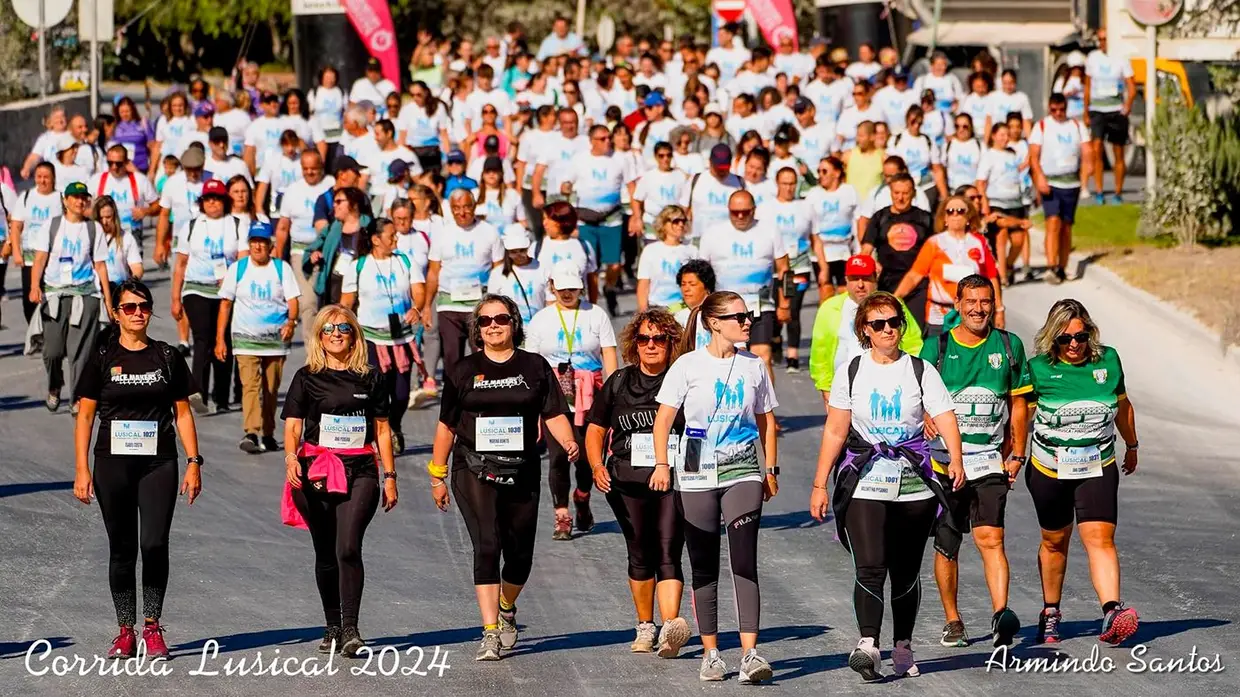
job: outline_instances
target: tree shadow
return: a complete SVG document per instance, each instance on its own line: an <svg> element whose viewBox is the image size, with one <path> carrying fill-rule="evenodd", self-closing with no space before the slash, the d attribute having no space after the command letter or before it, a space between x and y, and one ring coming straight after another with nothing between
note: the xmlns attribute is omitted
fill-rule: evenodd
<svg viewBox="0 0 1240 697"><path fill-rule="evenodd" d="M30 641L8 642L0 642L0 660L3 660L24 657L30 648L37 640ZM48 637L42 640L50 643L50 648L54 651L74 645L75 642L68 637ZM42 649L38 652L42 654Z"/></svg>
<svg viewBox="0 0 1240 697"><path fill-rule="evenodd" d="M780 416L778 420L780 427L780 434L784 435L804 430L821 429L825 422L825 414L818 415L808 415Z"/></svg>
<svg viewBox="0 0 1240 697"><path fill-rule="evenodd" d="M221 654L278 646L288 646L321 640L324 634L324 628L320 626L311 627L272 629L214 637L208 637L172 646L173 655L187 655L201 652L207 641L213 639L219 643L219 650Z"/></svg>
<svg viewBox="0 0 1240 697"><path fill-rule="evenodd" d="M33 399L27 396L13 395L15 396L0 396L0 412L24 410L38 408L45 408L45 403L43 400Z"/></svg>
<svg viewBox="0 0 1240 697"><path fill-rule="evenodd" d="M73 481L62 481L58 482L32 482L0 485L0 498L3 498L47 491L55 491L72 490L73 486Z"/></svg>

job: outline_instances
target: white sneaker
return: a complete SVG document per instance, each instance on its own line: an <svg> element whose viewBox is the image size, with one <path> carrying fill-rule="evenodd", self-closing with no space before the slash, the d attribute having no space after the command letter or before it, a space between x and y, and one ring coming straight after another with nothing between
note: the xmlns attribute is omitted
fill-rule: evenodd
<svg viewBox="0 0 1240 697"><path fill-rule="evenodd" d="M691 632L686 620L678 617L666 621L661 629L658 642L657 655L661 658L676 658L679 651L688 641L691 636Z"/></svg>
<svg viewBox="0 0 1240 697"><path fill-rule="evenodd" d="M704 654L701 664L699 674L700 681L722 681L726 675L726 666L717 649L711 649Z"/></svg>
<svg viewBox="0 0 1240 697"><path fill-rule="evenodd" d="M739 681L743 684L757 684L771 680L773 676L773 670L769 663L757 653L756 649L750 649L745 654L740 662L739 673Z"/></svg>
<svg viewBox="0 0 1240 697"><path fill-rule="evenodd" d="M849 657L848 663L850 668L859 673L864 681L868 682L881 681L883 676L880 671L881 661L881 655L875 645L874 638L861 638L856 647Z"/></svg>

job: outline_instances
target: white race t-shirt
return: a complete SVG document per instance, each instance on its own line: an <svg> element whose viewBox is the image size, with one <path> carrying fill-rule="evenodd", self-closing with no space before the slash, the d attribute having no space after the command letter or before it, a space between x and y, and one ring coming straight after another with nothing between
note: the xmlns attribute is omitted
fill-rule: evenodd
<svg viewBox="0 0 1240 697"><path fill-rule="evenodd" d="M699 256L698 250L691 245L684 243L674 246L669 245L662 241L655 241L647 244L643 249L638 263L637 276L639 281L646 280L650 282L648 301L648 305L670 307L684 302L676 276L681 266L687 261Z"/></svg>
<svg viewBox="0 0 1240 697"><path fill-rule="evenodd" d="M132 275L129 264L141 264L142 260L139 247L134 237L129 232L123 231L119 244L109 239L107 260L108 278L110 284L118 284L128 279ZM99 234L103 234L101 229Z"/></svg>
<svg viewBox="0 0 1240 697"><path fill-rule="evenodd" d="M932 166L942 164L940 151L938 147L934 145L930 136L920 133L915 136L906 132L895 135L887 150L887 155L898 155L903 159L908 169L908 173L915 181L918 189L927 189L936 185L932 171Z"/></svg>
<svg viewBox="0 0 1240 697"><path fill-rule="evenodd" d="M484 221L477 221L468 229L459 227L454 221L445 220L443 229L432 238L427 260L441 263L437 304L438 311L453 312L471 312L481 298L494 263L502 261L505 254L498 230L494 226Z"/></svg>
<svg viewBox="0 0 1240 697"><path fill-rule="evenodd" d="M536 313L546 306L549 275L547 267L543 266L538 260L534 259L529 264L519 267L514 266L510 275L503 275L503 266L496 267L491 270L487 284L488 292L509 297L517 304L524 323L528 325Z"/></svg>
<svg viewBox="0 0 1240 697"><path fill-rule="evenodd" d="M270 259L266 265L259 265L251 260L243 263L235 263L229 268L219 292L219 297L233 302L231 321L232 346L234 355L265 356L288 356L292 343L283 341L281 331L290 319L288 301L300 297L300 291L292 267L284 260ZM283 267L281 272L276 265Z"/></svg>
<svg viewBox="0 0 1240 697"><path fill-rule="evenodd" d="M832 192L817 186L806 195L812 218L812 227L814 234L818 235L822 242L826 259L820 259L819 262L844 261L857 249L857 241L854 232L854 220L859 201L855 188L844 182Z"/></svg>
<svg viewBox="0 0 1240 697"><path fill-rule="evenodd" d="M255 148L255 161L257 168L261 169L269 156L277 157L281 154L279 140L286 127L282 117L269 117L264 115L257 118L247 126L245 133L244 146Z"/></svg>
<svg viewBox="0 0 1240 697"><path fill-rule="evenodd" d="M189 258L184 277L183 295L197 295L213 299L217 298L220 284L225 280L228 266L236 261L238 250L247 244L248 228L243 226L238 218L228 214L216 219L210 219L202 214L180 226L176 236L175 253Z"/></svg>
<svg viewBox="0 0 1240 697"><path fill-rule="evenodd" d="M728 290L738 293L744 301L749 312L757 314L775 309L770 298L769 290L774 273L775 260L788 256L772 223L756 220L748 230L743 231L737 230L730 221L710 228L700 241L700 257L711 263L716 273L718 290Z"/></svg>
<svg viewBox="0 0 1240 697"><path fill-rule="evenodd" d="M409 104L402 108L396 125L398 132L405 132L405 144L411 148L422 147L441 147L440 132L451 129L451 120L447 107L442 104L437 105L434 115L428 115L426 109L415 104Z"/></svg>
<svg viewBox="0 0 1240 697"><path fill-rule="evenodd" d="M277 156L268 157L258 174L257 181L267 183L271 188L273 201L276 195L284 193L290 185L302 178L302 171L299 154L292 157L286 157L282 152Z"/></svg>
<svg viewBox="0 0 1240 697"><path fill-rule="evenodd" d="M508 225L516 222L519 208L521 204L520 192L507 188L503 190L489 189L486 193L477 203L475 211L477 215L501 230Z"/></svg>
<svg viewBox="0 0 1240 697"><path fill-rule="evenodd" d="M688 239L695 240L703 236L708 229L729 221L728 200L732 193L740 189L746 188L740 177L730 174L721 182L710 172L704 172L691 178L682 195L680 204L692 211L692 229Z"/></svg>
<svg viewBox="0 0 1240 697"><path fill-rule="evenodd" d="M1060 188L1075 188L1080 186L1081 145L1091 139L1089 131L1082 123L1074 119L1067 119L1061 122L1051 118L1044 118L1033 125L1028 144L1041 146L1039 161L1043 171L1051 185Z"/></svg>
<svg viewBox="0 0 1240 697"><path fill-rule="evenodd" d="M203 179L217 179L225 183L238 175L243 176L253 187L253 181L250 171L242 158L230 155L226 160L217 160L209 150L205 162Z"/></svg>
<svg viewBox="0 0 1240 697"><path fill-rule="evenodd" d="M229 154L241 156L243 147L246 136L246 132L252 121L248 112L237 107L224 112L217 112L213 120L213 125L225 128L229 135Z"/></svg>
<svg viewBox="0 0 1240 697"><path fill-rule="evenodd" d="M564 310L557 304L552 304L538 311L526 327L526 350L542 355L553 368L571 360L572 368L591 371L603 370L602 349L615 347L617 343L610 317L601 307L591 304L583 299L576 310Z"/></svg>
<svg viewBox="0 0 1240 697"><path fill-rule="evenodd" d="M189 116L182 116L169 119L160 119L155 131L155 140L161 144L161 152L163 156L172 155L180 158L184 151L185 143L183 139L196 128L193 118Z"/></svg>
<svg viewBox="0 0 1240 697"><path fill-rule="evenodd" d="M981 158L976 177L980 181L987 182L986 195L992 206L1003 208L1018 208L1021 204L1021 175L1019 169L1020 159L1015 151L1009 148L1002 150L988 148Z"/></svg>
<svg viewBox="0 0 1240 697"><path fill-rule="evenodd" d="M946 170L948 189L953 190L962 185L972 185L976 182L978 170L982 157L982 148L979 142L974 139L962 141L952 137L943 148L943 160Z"/></svg>
<svg viewBox="0 0 1240 697"><path fill-rule="evenodd" d="M677 204L682 198L688 186L689 177L682 171L674 169L668 171L650 170L642 174L635 188L633 199L643 203L643 222L647 229L646 239L655 239L652 227L658 215L666 206Z"/></svg>
<svg viewBox="0 0 1240 697"><path fill-rule="evenodd" d="M290 219L290 235L293 251L300 251L314 241L317 235L313 225L314 210L315 204L322 194L333 187L335 183L334 177L326 176L318 184L310 185L303 179L298 179L285 190L277 216Z"/></svg>
<svg viewBox="0 0 1240 697"><path fill-rule="evenodd" d="M132 231L143 222L139 220L135 221L132 215L132 209L139 206L145 208L159 199L148 178L139 174L129 174L116 178L107 171L103 171L91 178L88 189L91 196L108 195L113 198L117 206L123 228ZM133 193L136 186L138 201L134 200Z"/></svg>
<svg viewBox="0 0 1240 697"><path fill-rule="evenodd" d="M1130 61L1117 57L1113 57L1096 48L1087 56L1085 72L1090 84L1090 95L1089 110L1104 113L1118 112L1122 110L1125 93L1125 81L1134 76Z"/></svg>
<svg viewBox="0 0 1240 697"><path fill-rule="evenodd" d="M798 125L800 133L800 141L792 148L792 153L806 163L812 172L816 172L818 163L830 154L835 145L836 137L834 123L821 121L803 129Z"/></svg>
<svg viewBox="0 0 1240 697"><path fill-rule="evenodd" d="M63 201L60 193L54 190L46 196L31 188L19 196L5 197L13 222L23 222L21 246L25 265L30 267L34 262L35 241L47 223L53 218L63 214Z"/></svg>
<svg viewBox="0 0 1240 697"><path fill-rule="evenodd" d="M946 73L942 76L936 76L932 74L926 74L916 79L912 90L919 95L925 90L929 89L934 92L936 100L936 107L945 112L951 112L953 103L962 99L965 93L959 79L950 73Z"/></svg>
<svg viewBox="0 0 1240 697"><path fill-rule="evenodd" d="M108 237L97 225L93 249L89 243L88 221L72 223L61 218L53 249L50 238L52 223L42 226L33 241L34 250L49 253L43 279L46 295L90 295L99 296L98 281L94 267L95 261L106 262L108 255Z"/></svg>
<svg viewBox="0 0 1240 697"><path fill-rule="evenodd" d="M572 139L565 138L557 131L553 136L546 137L539 146L539 151L530 156L537 158L536 164L546 166L546 171L543 177L544 192L551 196L560 196L560 183L568 176L570 163L581 153L589 153L590 147L588 137L582 135Z"/></svg>
<svg viewBox="0 0 1240 697"><path fill-rule="evenodd" d="M571 182L576 207L589 209L601 213L611 213L597 225L602 226L616 226L621 224L623 214L620 208L622 201L622 189L634 178L631 170L622 157L609 155L598 156L585 152L577 155L569 164L563 182Z"/></svg>
<svg viewBox="0 0 1240 697"><path fill-rule="evenodd" d="M863 110L855 106L847 108L843 110L836 125L837 141L843 140L839 147L841 152L845 152L856 146L856 139L857 129L860 123L867 121L874 123L885 122L885 115L879 107L872 103L867 109Z"/></svg>
<svg viewBox="0 0 1240 697"><path fill-rule="evenodd" d="M203 178L196 182L189 182L184 170L180 170L166 180L161 194L160 203L161 208L169 209L169 218L174 230L178 225L195 217L199 211L199 202L204 182Z"/></svg>
<svg viewBox="0 0 1240 697"><path fill-rule="evenodd" d="M342 269L342 293L356 293L358 320L362 327L365 339L378 345L392 346L411 343L414 338L413 326L405 320L405 316L413 306L412 287L413 283L424 283L425 279L410 258L397 252L382 260L369 255L358 261L352 261ZM393 313L400 317L403 329L401 338L393 337L388 316Z"/></svg>
<svg viewBox="0 0 1240 697"><path fill-rule="evenodd" d="M813 227L813 210L809 202L803 199L788 201L781 201L776 198L766 201L757 208L756 218L759 222L773 226L779 237L779 241L789 260L790 268L794 274L808 274L813 270L810 237Z"/></svg>
<svg viewBox="0 0 1240 697"><path fill-rule="evenodd" d="M394 92L400 93L392 82L385 78L373 83L364 76L359 78L354 82L350 91L349 100L352 104L364 101L368 101L375 107L377 118L381 119L386 117L387 112L386 101L387 96Z"/></svg>
<svg viewBox="0 0 1240 697"><path fill-rule="evenodd" d="M1033 114L1030 101L1025 92L1017 91L1010 94L1002 91L997 91L990 94L990 104L991 108L990 115L993 123L1005 123L1008 113L1019 113L1024 120L1032 120Z"/></svg>
<svg viewBox="0 0 1240 697"><path fill-rule="evenodd" d="M329 88L319 87L312 90L308 99L313 119L324 134L327 142L336 142L343 125L343 115L345 103L344 93L339 86Z"/></svg>
<svg viewBox="0 0 1240 697"><path fill-rule="evenodd" d="M549 236L545 236L536 252L537 259L549 269L563 261L570 261L580 270L583 283L587 283L587 274L598 272L598 267L594 251L591 245L579 238L571 237L563 239L553 239ZM555 296L548 289L547 294L548 302L554 302Z"/></svg>

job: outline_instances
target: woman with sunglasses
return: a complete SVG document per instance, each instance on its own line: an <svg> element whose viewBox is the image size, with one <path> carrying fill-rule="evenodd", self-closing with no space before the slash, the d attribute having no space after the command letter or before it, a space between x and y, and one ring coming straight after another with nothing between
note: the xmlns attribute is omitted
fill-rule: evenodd
<svg viewBox="0 0 1240 697"><path fill-rule="evenodd" d="M666 467L655 468L652 427L659 405L656 399L668 368L680 353L681 327L666 309L658 307L639 312L621 333L622 355L627 365L610 376L590 412L586 438L586 452L597 488L604 493L615 515L627 544L629 585L637 615L636 637L630 648L635 654L657 652L661 658L674 658L690 637L689 624L679 615L683 587L682 556L684 540L683 526L670 485L670 470ZM654 623L654 606L657 599L664 623L660 633ZM683 431L683 418L673 425L676 435Z"/></svg>
<svg viewBox="0 0 1240 697"><path fill-rule="evenodd" d="M574 461L580 450L567 415L567 405L553 370L542 357L517 347L526 339L518 306L507 297L488 294L475 306L468 326L474 351L447 373L431 463L427 465L433 499L440 511L446 511L450 503L448 458L451 453L451 486L473 544L473 584L483 624L483 637L475 657L478 661L494 661L517 643L516 601L530 575L539 507L541 473L538 423L545 422L549 438Z"/></svg>
<svg viewBox="0 0 1240 697"><path fill-rule="evenodd" d="M972 119L966 114L959 114L954 118L955 132L943 147L942 159L946 174L948 188L953 189L966 184L975 184L982 155L981 144L976 138Z"/></svg>
<svg viewBox="0 0 1240 697"><path fill-rule="evenodd" d="M577 265L565 261L552 265L550 288L555 296L555 303L539 311L530 322L525 346L530 352L541 354L552 367L572 413L573 435L579 441L586 416L604 382L617 368L616 338L609 315L599 306L583 301L581 275ZM552 540L572 540L573 521L568 512L570 482L569 467L574 458L556 442L547 438L549 455L548 483L556 513ZM594 520L589 503L593 479L587 462L578 459L575 463L575 489L571 496L576 510L575 527L584 534L593 528Z"/></svg>
<svg viewBox="0 0 1240 697"><path fill-rule="evenodd" d="M925 334L927 338L935 337L944 331L945 317L954 309L958 282L970 275L979 274L990 280L995 289L994 325L999 328L1005 327L1005 315L997 266L986 239L970 223L976 215L967 199L960 196L951 196L940 206L935 221L935 229L940 231L925 241L911 267L893 293L902 300L912 295L924 279L929 279L926 295L925 314Z"/></svg>
<svg viewBox="0 0 1240 697"><path fill-rule="evenodd" d="M726 290L710 294L691 314L685 331L686 343L704 323L712 335L708 344L682 354L670 367L656 398L660 405L655 419L653 440L655 471L651 481L664 487L670 463L676 462L675 490L679 493L684 522L684 532L692 569L692 604L699 633L705 651L698 675L702 681L723 681L728 669L718 650L718 581L720 570L720 518L725 523L738 617L742 656L739 667L741 683L761 683L773 677L770 664L756 652L760 619L760 595L757 571L757 544L763 503L778 493L777 447L774 408L779 406L765 362L751 353L736 350L735 344L748 342L753 318L740 295ZM671 430L682 412L685 428L676 448L669 445ZM759 455L759 439L766 461Z"/></svg>
<svg viewBox="0 0 1240 697"><path fill-rule="evenodd" d="M424 172L438 171L441 165L443 154L450 150L449 130L452 124L448 108L434 96L425 82L415 81L410 88L412 103L402 109L396 123L399 136L398 142L412 149L416 156Z"/></svg>
<svg viewBox="0 0 1240 697"><path fill-rule="evenodd" d="M860 201L857 191L851 184L845 183L845 166L839 158L833 156L822 159L818 164L818 185L807 194L806 199L811 211L813 235L811 239L812 250L817 262L817 281L820 304L843 290L846 286L845 271L846 260L858 249L858 238L854 231L855 213Z"/></svg>
<svg viewBox="0 0 1240 697"><path fill-rule="evenodd" d="M282 509L285 524L310 531L315 555L314 573L326 621L325 635L318 649L320 653L338 652L347 657L358 657L365 644L357 628L364 580L363 537L380 503L388 512L397 504L398 492L389 423L390 394L381 375L370 366L362 339L363 329L352 312L340 305L327 305L318 312L306 341L306 364L293 376L283 407L286 482Z"/></svg>
<svg viewBox="0 0 1240 697"><path fill-rule="evenodd" d="M498 122L500 117L498 109L494 104L486 103L480 109L481 120L477 128L468 135L462 143L462 150L467 153L470 159L485 157L485 144L488 138L493 136L497 139L499 146L498 155L502 159L507 157L509 146L509 136L499 127Z"/></svg>
<svg viewBox="0 0 1240 697"><path fill-rule="evenodd" d="M643 311L652 306L662 306L675 312L685 305L676 277L683 264L699 255L696 248L683 242L688 228L688 216L684 208L678 205L668 205L661 210L653 225L657 239L647 244L642 251L637 272L637 288L636 293L638 310Z"/></svg>
<svg viewBox="0 0 1240 697"><path fill-rule="evenodd" d="M820 522L827 518L829 501L842 545L852 554L855 570L853 600L861 638L848 663L867 682L882 679L878 644L884 611L883 595L886 579L890 574L893 635L892 665L896 677L918 676L910 643L921 598L920 573L926 542L934 528L938 506L948 507L946 496L931 466L924 421L932 420L948 449L951 486L958 490L964 483L961 438L951 397L935 367L900 349L906 319L900 300L880 290L860 301L852 328L864 352L835 373L810 502L810 514ZM948 521L941 552L949 559L956 558L961 538ZM827 480L838 463L834 493L828 497Z"/></svg>
<svg viewBox="0 0 1240 697"><path fill-rule="evenodd" d="M1026 469L1025 481L1034 503L1042 538L1038 558L1045 609L1040 613L1036 643L1060 642L1061 600L1073 523L1077 524L1089 561L1091 579L1104 615L1099 640L1117 646L1136 632L1139 619L1135 610L1121 603L1119 558L1115 546L1120 468L1126 476L1135 472L1138 465L1138 444L1134 409L1127 394L1123 367L1116 349L1101 343L1099 329L1082 303L1065 298L1055 303L1035 339L1035 356L1027 361L1033 388L1027 399L1035 406L1030 467ZM1126 444L1122 456L1116 448L1116 430Z"/></svg>
<svg viewBox="0 0 1240 697"><path fill-rule="evenodd" d="M142 558L143 639L146 656L152 658L169 656L160 622L169 575L169 534L178 492L177 435L189 459L179 490L191 506L202 490L199 451L193 414L190 408L191 377L184 360L171 346L147 336L153 308L153 295L141 281L131 279L121 283L113 297L115 328L90 356L76 388L79 405L74 434L76 457L75 497L85 505L97 496L109 539L109 584L120 630L107 654L108 658L133 658L137 652L135 566L140 550ZM94 471L90 469L91 430L97 414L100 420L94 448Z"/></svg>

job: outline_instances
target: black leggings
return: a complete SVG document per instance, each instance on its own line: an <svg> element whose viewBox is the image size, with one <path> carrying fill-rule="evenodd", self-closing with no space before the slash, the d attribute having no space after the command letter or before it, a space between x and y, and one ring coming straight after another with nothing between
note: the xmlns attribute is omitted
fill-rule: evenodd
<svg viewBox="0 0 1240 697"><path fill-rule="evenodd" d="M911 640L921 597L920 573L925 546L931 531L939 504L935 497L925 500L899 503L857 499L850 500L845 517L845 531L855 567L854 605L861 637L879 639L884 609L883 595L885 579L890 572L893 628L893 641Z"/></svg>
<svg viewBox="0 0 1240 697"><path fill-rule="evenodd" d="M805 289L798 288L790 298L790 320L785 324L786 330L786 341L784 345L785 350L790 349L798 349L802 333L800 314L805 296L808 290L808 283ZM777 304L779 291L774 291L773 298ZM781 333L777 328L776 337Z"/></svg>
<svg viewBox="0 0 1240 697"><path fill-rule="evenodd" d="M567 508L570 500L570 466L574 470L576 489L589 494L593 486L593 477L591 469L584 455L580 455L575 463L570 463L565 450L543 425L543 439L547 446L549 459L548 472L548 484L554 508ZM573 434L577 443L584 443L582 428L573 425ZM573 416L570 412L569 419L571 424Z"/></svg>
<svg viewBox="0 0 1240 697"><path fill-rule="evenodd" d="M22 299L23 312L28 325L38 307L38 303L31 302L29 298L32 284L32 267L28 265L23 265L21 271Z"/></svg>
<svg viewBox="0 0 1240 697"><path fill-rule="evenodd" d="M763 499L763 483L749 481L714 490L699 492L676 492L684 523L684 534L691 564L693 609L700 635L716 635L718 631L718 582L720 571L721 536L719 526L721 515L727 531L729 554L740 633L757 633L760 622L760 594L758 580L757 545Z"/></svg>
<svg viewBox="0 0 1240 697"><path fill-rule="evenodd" d="M209 392L212 401L218 406L228 406L230 401L233 359L231 352L231 339L230 324L225 326L224 335L228 353L223 361L218 360L215 355L220 300L196 295L185 295L182 300L183 308L191 327L193 351L192 360L192 373L197 389L206 400Z"/></svg>
<svg viewBox="0 0 1240 697"><path fill-rule="evenodd" d="M681 561L684 544L684 531L674 492L658 492L650 490L646 484L616 482L613 478L612 490L605 495L626 540L628 559L628 576L633 581L664 580L683 581Z"/></svg>
<svg viewBox="0 0 1240 697"><path fill-rule="evenodd" d="M409 356L410 370L401 374L393 364L386 373L381 373L390 399L390 407L386 416L393 431L397 433L402 433L402 423L404 415L408 408L411 390L411 384L416 368L413 364L413 357L407 345L385 347L385 350L405 352ZM374 343L367 341L368 362L373 369L379 371L378 349Z"/></svg>
<svg viewBox="0 0 1240 697"><path fill-rule="evenodd" d="M96 456L93 483L109 540L109 584L119 625L133 627L136 623L136 560L141 550L143 570L142 581L144 618L160 619L169 576L169 534L177 497L178 467L175 459L126 456Z"/></svg>
<svg viewBox="0 0 1240 697"><path fill-rule="evenodd" d="M477 476L467 469L457 469L452 472L452 490L473 544L474 585L495 585L502 581L520 587L528 581L532 567L540 489L537 477L519 478L514 485L500 485L480 481ZM501 555L504 563L501 571Z"/></svg>
<svg viewBox="0 0 1240 697"><path fill-rule="evenodd" d="M469 334L469 327L470 313L453 311L439 311L437 315L437 328L440 334L441 342L441 352L444 377L451 375L455 366L467 353Z"/></svg>
<svg viewBox="0 0 1240 697"><path fill-rule="evenodd" d="M314 571L327 625L357 627L364 582L364 567L361 554L363 538L367 527L375 515L380 497L377 472L372 458L359 458L355 464L346 459L346 475L349 480L349 494L333 494L315 489L304 476L312 459L302 457L303 483L301 488L293 490L294 504L305 519L312 538L315 554ZM359 471L363 468L370 470L365 475Z"/></svg>

